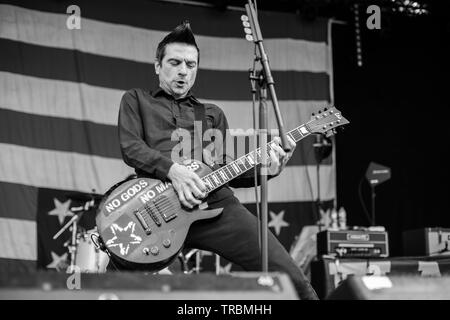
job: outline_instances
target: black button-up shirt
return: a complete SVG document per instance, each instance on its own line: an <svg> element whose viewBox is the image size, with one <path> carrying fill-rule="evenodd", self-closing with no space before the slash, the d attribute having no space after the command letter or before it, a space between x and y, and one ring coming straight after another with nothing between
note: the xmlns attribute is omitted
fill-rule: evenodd
<svg viewBox="0 0 450 320"><path fill-rule="evenodd" d="M176 99L160 88L152 92L142 89L131 89L124 94L121 101L118 122L120 146L124 162L134 168L138 176L147 176L165 181L170 168L174 162L171 158L172 150L179 141L172 141L172 133L179 128L188 130L191 134L192 140L191 145L194 149L194 108L202 104L190 93L182 99ZM213 128L220 130L225 140L228 125L226 117L220 108L213 104L204 104L206 120L208 129ZM228 184L233 187L249 187L254 185L253 169L248 171ZM233 193L226 186L220 194L224 195ZM227 158L224 152L223 157L223 164L235 159Z"/></svg>

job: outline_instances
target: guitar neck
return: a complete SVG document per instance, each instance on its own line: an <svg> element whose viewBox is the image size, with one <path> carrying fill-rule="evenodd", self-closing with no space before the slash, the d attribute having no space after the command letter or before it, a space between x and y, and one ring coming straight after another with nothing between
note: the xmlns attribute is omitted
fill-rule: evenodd
<svg viewBox="0 0 450 320"><path fill-rule="evenodd" d="M257 148L257 149L243 156L203 177L202 180L205 183L208 193L220 187L254 167L262 162L261 153L261 148ZM311 131L307 124L304 124L288 132L287 135L297 142L310 135ZM267 145L266 151L268 157L270 151L273 150L273 144L275 143L272 139Z"/></svg>

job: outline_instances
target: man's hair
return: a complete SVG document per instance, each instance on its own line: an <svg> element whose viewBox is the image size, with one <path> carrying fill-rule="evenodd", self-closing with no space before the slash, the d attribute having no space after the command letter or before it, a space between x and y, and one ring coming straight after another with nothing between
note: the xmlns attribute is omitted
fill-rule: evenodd
<svg viewBox="0 0 450 320"><path fill-rule="evenodd" d="M182 43L193 46L197 49L198 55L198 63L200 56L200 52L199 48L196 43L194 35L191 29L189 21L186 20L181 24L177 26L174 30L164 37L162 41L158 45L156 53L156 58L159 63L161 63L165 55L165 49L168 44L175 43Z"/></svg>

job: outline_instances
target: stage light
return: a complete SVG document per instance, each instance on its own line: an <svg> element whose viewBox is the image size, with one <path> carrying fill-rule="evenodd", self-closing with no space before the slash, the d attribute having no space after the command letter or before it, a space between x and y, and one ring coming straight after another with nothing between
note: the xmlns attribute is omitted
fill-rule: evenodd
<svg viewBox="0 0 450 320"><path fill-rule="evenodd" d="M421 3L417 1L407 0L391 0L392 4L391 4L389 9L393 12L399 12L403 14L405 14L409 16L417 16L427 14L430 12L427 9L427 4Z"/></svg>

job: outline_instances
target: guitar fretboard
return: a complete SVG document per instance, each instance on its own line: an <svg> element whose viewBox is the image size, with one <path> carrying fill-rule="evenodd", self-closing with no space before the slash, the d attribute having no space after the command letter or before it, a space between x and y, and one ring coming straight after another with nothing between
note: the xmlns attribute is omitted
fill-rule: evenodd
<svg viewBox="0 0 450 320"><path fill-rule="evenodd" d="M218 169L203 177L202 180L205 183L208 193L216 189L256 166L262 162L261 151L262 153L261 147L249 153L244 155L230 163ZM286 136L290 136L295 142L297 142L311 134L308 124L304 124L288 132ZM268 157L271 150L273 150L274 140L268 142L266 151Z"/></svg>

